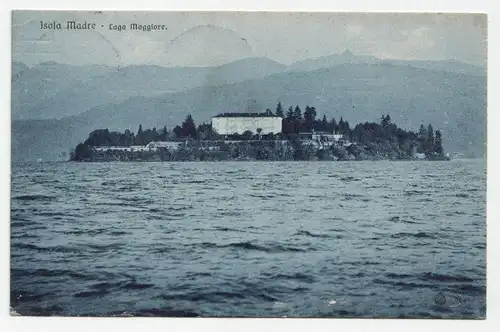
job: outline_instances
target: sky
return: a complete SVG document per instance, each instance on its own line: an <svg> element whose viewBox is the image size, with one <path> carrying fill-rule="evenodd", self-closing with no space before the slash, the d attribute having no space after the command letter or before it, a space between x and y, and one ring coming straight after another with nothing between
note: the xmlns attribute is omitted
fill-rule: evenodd
<svg viewBox="0 0 500 332"><path fill-rule="evenodd" d="M287 65L300 60L341 53L348 48L353 54L374 56L387 59L424 60L454 60L482 66L486 66L487 42L487 16L482 14L446 14L332 13L238 12L113 12L14 11L12 19L12 47L13 61L23 62L29 66L48 61L77 65L93 64L118 66L137 65L181 66L214 66L249 57L265 57ZM42 30L39 22L62 22L63 28L67 20L94 22L98 25L94 31ZM129 23L166 25L167 31L129 31ZM126 26L127 30L121 31L108 29L110 24Z"/></svg>

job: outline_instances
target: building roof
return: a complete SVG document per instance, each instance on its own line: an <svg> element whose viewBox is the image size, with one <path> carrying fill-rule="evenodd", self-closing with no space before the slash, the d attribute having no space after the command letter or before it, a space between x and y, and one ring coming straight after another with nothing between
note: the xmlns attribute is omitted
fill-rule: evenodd
<svg viewBox="0 0 500 332"><path fill-rule="evenodd" d="M213 117L219 118L217 117L279 117L277 116L272 114L264 113L221 113Z"/></svg>

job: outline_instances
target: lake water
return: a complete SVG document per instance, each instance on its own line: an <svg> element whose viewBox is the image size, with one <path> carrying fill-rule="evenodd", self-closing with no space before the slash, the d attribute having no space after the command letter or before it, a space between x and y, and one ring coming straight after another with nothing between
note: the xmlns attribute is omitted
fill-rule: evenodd
<svg viewBox="0 0 500 332"><path fill-rule="evenodd" d="M483 318L486 310L485 215L486 187L485 160L455 160L448 162L275 162L161 163L64 163L12 164L11 231L11 307L22 315L106 315L286 317L444 317Z"/></svg>

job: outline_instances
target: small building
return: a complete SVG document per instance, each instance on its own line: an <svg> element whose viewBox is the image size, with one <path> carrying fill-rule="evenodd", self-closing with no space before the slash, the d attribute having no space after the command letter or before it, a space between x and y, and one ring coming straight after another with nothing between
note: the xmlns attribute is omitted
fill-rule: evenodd
<svg viewBox="0 0 500 332"><path fill-rule="evenodd" d="M282 118L268 113L222 113L212 118L212 129L220 135L231 135L236 133L240 135L247 131L251 131L253 134L257 134L260 130L261 135L266 135L272 133L274 134L281 133L282 129Z"/></svg>
<svg viewBox="0 0 500 332"><path fill-rule="evenodd" d="M328 141L332 142L334 141L338 142L338 141L342 140L343 136L342 134L338 134L329 132L314 131L310 132L300 132L298 136L302 139L306 139L318 141Z"/></svg>
<svg viewBox="0 0 500 332"><path fill-rule="evenodd" d="M164 148L170 150L176 150L183 144L182 142L166 141L152 141L146 145L146 149L151 150L156 150L159 148Z"/></svg>

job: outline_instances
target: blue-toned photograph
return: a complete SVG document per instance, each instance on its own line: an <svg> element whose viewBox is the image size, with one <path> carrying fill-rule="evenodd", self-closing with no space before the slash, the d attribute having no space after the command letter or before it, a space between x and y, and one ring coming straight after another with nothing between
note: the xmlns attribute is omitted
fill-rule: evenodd
<svg viewBox="0 0 500 332"><path fill-rule="evenodd" d="M10 263L10 312L17 316L321 318L365 318L486 319L486 190L487 18L486 14L293 12L29 11L12 11Z"/></svg>

